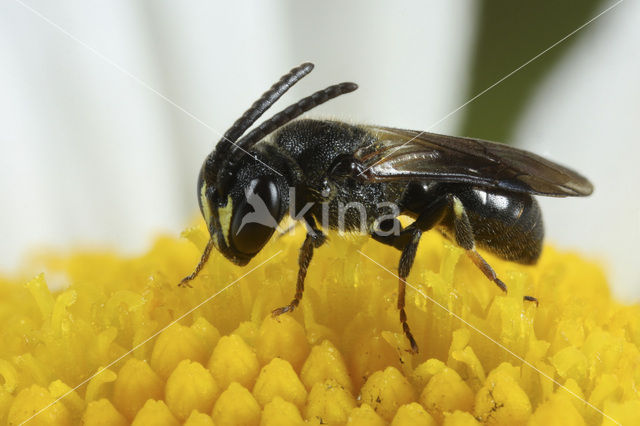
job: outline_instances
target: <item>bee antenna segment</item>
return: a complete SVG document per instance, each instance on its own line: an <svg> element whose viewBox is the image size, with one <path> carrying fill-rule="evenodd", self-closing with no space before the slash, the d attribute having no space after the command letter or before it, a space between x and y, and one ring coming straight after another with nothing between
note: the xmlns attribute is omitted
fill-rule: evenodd
<svg viewBox="0 0 640 426"><path fill-rule="evenodd" d="M238 139L255 121L261 117L264 112L295 84L314 69L313 63L303 63L297 67L293 68L278 81L257 100L253 104L225 133L216 147L216 152L214 161L215 169L219 170L220 164L224 162L231 147Z"/></svg>
<svg viewBox="0 0 640 426"><path fill-rule="evenodd" d="M304 98L272 116L239 140L233 152L243 154L241 148L245 151L249 149L256 143L280 127L288 123L304 113L338 96L354 91L358 88L357 84L349 82L344 82L339 84L333 85Z"/></svg>

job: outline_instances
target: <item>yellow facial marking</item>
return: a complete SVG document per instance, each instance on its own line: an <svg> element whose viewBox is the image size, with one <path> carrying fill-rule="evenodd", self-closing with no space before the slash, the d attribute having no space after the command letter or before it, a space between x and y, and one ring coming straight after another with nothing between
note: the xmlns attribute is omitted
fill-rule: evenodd
<svg viewBox="0 0 640 426"><path fill-rule="evenodd" d="M223 235L228 245L229 243L229 238L230 222L233 210L232 207L232 201L229 195L226 207L218 208L218 214L219 220Z"/></svg>
<svg viewBox="0 0 640 426"><path fill-rule="evenodd" d="M459 218L463 215L464 211L464 207L460 200L456 197L454 197L453 200L453 207L455 215Z"/></svg>
<svg viewBox="0 0 640 426"><path fill-rule="evenodd" d="M208 225L210 224L211 216L211 207L206 196L206 193L207 187L206 183L203 183L200 193L202 208L203 206L203 213L205 221Z"/></svg>

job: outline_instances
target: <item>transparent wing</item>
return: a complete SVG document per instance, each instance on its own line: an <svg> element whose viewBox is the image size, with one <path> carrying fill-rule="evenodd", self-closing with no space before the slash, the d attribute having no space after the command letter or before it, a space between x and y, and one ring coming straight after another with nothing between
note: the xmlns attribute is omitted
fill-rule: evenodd
<svg viewBox="0 0 640 426"><path fill-rule="evenodd" d="M547 196L584 196L592 193L594 187L587 179L576 172L532 153L502 144L476 139L449 136L410 130L371 126L364 126L374 137L374 142L360 148L355 152L355 158L363 164L365 170L362 174L366 180L373 182L390 181L425 180L466 183L487 187Z"/></svg>

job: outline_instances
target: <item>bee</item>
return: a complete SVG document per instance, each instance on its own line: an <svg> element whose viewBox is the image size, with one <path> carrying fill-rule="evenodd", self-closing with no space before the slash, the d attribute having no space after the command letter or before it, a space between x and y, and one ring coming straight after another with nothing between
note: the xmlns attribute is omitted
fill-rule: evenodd
<svg viewBox="0 0 640 426"><path fill-rule="evenodd" d="M302 300L305 278L315 250L327 243L326 228L365 233L380 242L399 250L397 307L401 326L414 354L419 349L410 329L405 310L406 279L412 269L421 235L435 228L460 247L485 276L506 293L507 287L476 249L481 248L504 259L524 264L534 264L540 256L544 232L541 212L534 195L560 197L590 195L593 190L591 183L578 173L527 151L488 141L380 126L356 125L331 120L295 119L302 114L332 99L356 90L358 86L348 82L330 86L302 99L245 133L284 93L313 69L313 63L304 63L288 72L266 92L232 125L203 163L197 183L199 206L208 227L210 239L195 270L180 282L179 286L188 286L201 270L214 247L236 265L246 265L272 237L279 223L287 216L304 223L307 233L299 253L299 265L295 295L290 303L273 311L274 316L293 311ZM396 207L391 213L380 216L378 206L385 203ZM412 218L413 222L403 227L398 218L401 214ZM344 209L345 203L357 204L361 209ZM525 296L526 300L538 303L534 297Z"/></svg>

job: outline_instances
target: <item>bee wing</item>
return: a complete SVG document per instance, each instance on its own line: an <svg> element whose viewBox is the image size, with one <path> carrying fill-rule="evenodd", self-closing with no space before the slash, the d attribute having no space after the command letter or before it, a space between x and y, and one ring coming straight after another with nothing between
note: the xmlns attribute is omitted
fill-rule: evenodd
<svg viewBox="0 0 640 426"><path fill-rule="evenodd" d="M392 181L425 180L466 183L487 187L547 196L582 196L592 194L593 185L585 178L576 172L529 152L498 143L469 138L456 137L417 131L382 127L366 126L374 137L374 142L360 148L355 152L355 158L363 164L365 170L362 174L366 180L373 182Z"/></svg>

